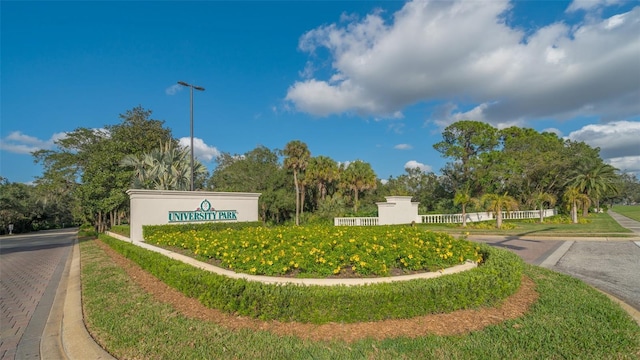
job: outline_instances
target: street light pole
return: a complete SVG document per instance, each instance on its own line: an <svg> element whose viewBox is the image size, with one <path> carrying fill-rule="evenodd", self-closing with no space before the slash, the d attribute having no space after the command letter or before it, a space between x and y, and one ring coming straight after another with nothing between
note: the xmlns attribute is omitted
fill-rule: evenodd
<svg viewBox="0 0 640 360"><path fill-rule="evenodd" d="M181 81L177 81L179 85L185 86L190 88L190 147L191 155L190 164L191 168L190 175L190 190L194 192L194 146L193 142L194 138L193 112L193 90L195 89L200 91L204 91L204 88Z"/></svg>

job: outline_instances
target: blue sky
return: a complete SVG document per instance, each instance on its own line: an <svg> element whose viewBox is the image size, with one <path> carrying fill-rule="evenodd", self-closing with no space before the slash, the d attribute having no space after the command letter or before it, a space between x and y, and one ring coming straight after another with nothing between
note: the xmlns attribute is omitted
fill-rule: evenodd
<svg viewBox="0 0 640 360"><path fill-rule="evenodd" d="M602 158L623 171L640 172L640 3L611 0L542 1L340 1L58 2L1 2L0 175L12 182L31 182L43 172L29 153L40 148L52 149L54 140L79 127L96 128L120 122L119 115L138 105L153 111L152 118L162 120L185 145L189 143L189 90L175 84L180 80L206 88L205 92L194 92L195 154L213 172L217 153L244 154L259 145L281 150L291 139L306 142L313 156L326 155L341 163L358 159L369 162L380 179L402 175L406 166L436 172L447 162L431 146L441 140L442 128L460 119L484 121L500 128L513 125L548 131L601 148Z"/></svg>

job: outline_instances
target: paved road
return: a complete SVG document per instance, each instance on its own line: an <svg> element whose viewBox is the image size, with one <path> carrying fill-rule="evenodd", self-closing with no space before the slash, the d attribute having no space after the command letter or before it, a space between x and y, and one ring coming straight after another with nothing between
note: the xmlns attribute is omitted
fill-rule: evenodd
<svg viewBox="0 0 640 360"><path fill-rule="evenodd" d="M526 263L542 266L577 278L596 288L612 295L634 308L636 312L640 310L640 241L638 236L632 240L627 240L620 238L567 238L515 237L483 236L470 236L471 240L485 243L510 250L519 255ZM640 222L627 218L609 210L610 215L624 227L629 229L640 236Z"/></svg>
<svg viewBox="0 0 640 360"><path fill-rule="evenodd" d="M573 242L566 252L551 269L573 276L599 289L611 294L625 302L636 310L640 312L640 241ZM609 215L613 218L622 226L640 235L640 222L634 220L618 214L613 211L609 211Z"/></svg>
<svg viewBox="0 0 640 360"><path fill-rule="evenodd" d="M597 242L579 242L575 241L561 259L550 269L570 275L583 281L622 300L640 312L640 246L633 241Z"/></svg>
<svg viewBox="0 0 640 360"><path fill-rule="evenodd" d="M0 242L0 360L18 359L40 359L40 342L66 262L78 229L62 230L45 231L24 235L2 236Z"/></svg>

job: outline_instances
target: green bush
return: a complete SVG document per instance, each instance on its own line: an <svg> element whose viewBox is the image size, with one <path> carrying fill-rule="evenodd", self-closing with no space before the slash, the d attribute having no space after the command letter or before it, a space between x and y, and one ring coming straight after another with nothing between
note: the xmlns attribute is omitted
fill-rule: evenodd
<svg viewBox="0 0 640 360"><path fill-rule="evenodd" d="M570 215L564 215L560 214L562 215L557 215L545 218L543 223L550 224L572 224L573 222ZM526 223L539 223L539 218L534 218L530 219L518 220L519 222ZM592 222L589 219L579 216L578 221L581 224L587 224Z"/></svg>
<svg viewBox="0 0 640 360"><path fill-rule="evenodd" d="M261 222L209 222L207 223L193 223L169 225L151 225L143 226L143 238L146 239L150 237L164 234L181 233L192 231L201 231L205 230L212 231L218 231L228 229L236 230L253 227L261 227L265 225Z"/></svg>
<svg viewBox="0 0 640 360"><path fill-rule="evenodd" d="M431 279L423 279L357 286L328 286L272 285L240 279L233 279L202 270L162 255L101 234L101 240L170 286L190 297L196 298L209 307L240 315L253 317L265 320L294 321L319 324L333 322L354 322L409 318L428 314L450 312L454 310L494 305L515 292L519 287L523 269L523 262L518 256L508 251L480 245L480 251L485 260L482 265L472 270Z"/></svg>
<svg viewBox="0 0 640 360"><path fill-rule="evenodd" d="M473 222L467 223L467 228L471 229L488 230L493 230L497 228L497 223L494 219L493 221ZM509 222L503 221L501 226L501 230L511 230L517 228L516 224Z"/></svg>
<svg viewBox="0 0 640 360"><path fill-rule="evenodd" d="M130 237L130 225L115 225L110 228L110 231L115 233L126 237Z"/></svg>

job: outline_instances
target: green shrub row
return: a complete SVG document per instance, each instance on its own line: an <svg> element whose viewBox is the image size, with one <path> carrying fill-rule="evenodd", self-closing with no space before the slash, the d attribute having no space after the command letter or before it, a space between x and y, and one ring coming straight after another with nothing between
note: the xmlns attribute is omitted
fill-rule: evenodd
<svg viewBox="0 0 640 360"><path fill-rule="evenodd" d="M424 279L358 286L331 286L271 285L239 279L234 279L208 272L105 235L100 235L100 239L117 251L133 261L168 285L190 297L198 299L206 306L227 312L266 320L291 321L319 324L333 322L342 322L346 323L408 318L435 313L445 313L460 309L493 306L516 291L520 284L524 264L518 256L508 251L481 245L480 250L485 260L484 264L472 270L431 279Z"/></svg>
<svg viewBox="0 0 640 360"><path fill-rule="evenodd" d="M126 237L130 237L130 225L113 225L115 226L111 226L110 231L115 233Z"/></svg>
<svg viewBox="0 0 640 360"><path fill-rule="evenodd" d="M181 233L193 231L219 231L227 229L239 230L241 229L264 226L263 222L208 222L204 223L188 223L182 224L160 225L149 225L143 226L143 238L145 239L163 234L177 233Z"/></svg>

